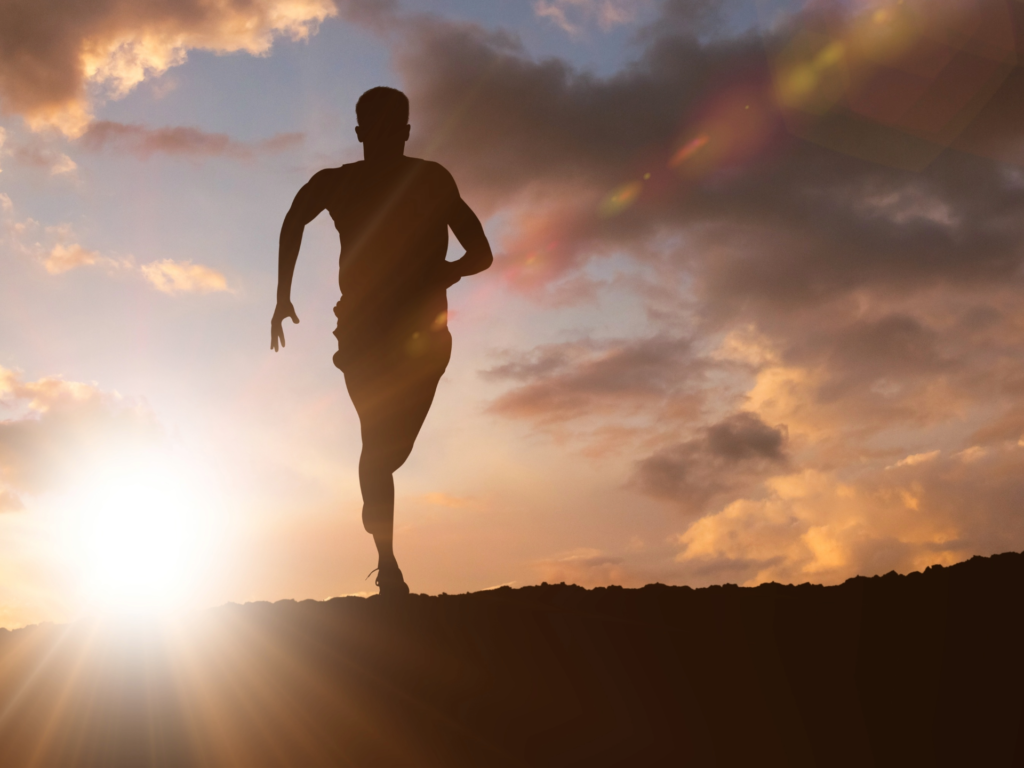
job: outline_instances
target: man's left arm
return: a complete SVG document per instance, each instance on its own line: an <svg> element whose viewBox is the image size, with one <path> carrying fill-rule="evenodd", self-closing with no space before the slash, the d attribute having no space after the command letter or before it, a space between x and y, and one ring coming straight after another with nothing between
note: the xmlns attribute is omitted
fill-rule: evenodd
<svg viewBox="0 0 1024 768"><path fill-rule="evenodd" d="M446 282L449 287L463 277L479 273L490 267L493 261L492 252L481 223L473 211L460 197L456 197L449 214L448 223L460 244L466 249L465 256L453 262L446 262L448 271Z"/></svg>

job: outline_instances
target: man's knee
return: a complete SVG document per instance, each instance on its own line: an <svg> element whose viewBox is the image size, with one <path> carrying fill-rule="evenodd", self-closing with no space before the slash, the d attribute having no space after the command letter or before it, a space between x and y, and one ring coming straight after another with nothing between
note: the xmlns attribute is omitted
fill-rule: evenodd
<svg viewBox="0 0 1024 768"><path fill-rule="evenodd" d="M364 503L362 514L362 520L365 531L373 535L386 533L389 524L392 520L393 513L385 505L369 504Z"/></svg>
<svg viewBox="0 0 1024 768"><path fill-rule="evenodd" d="M403 465L411 453L413 443L409 440L408 444L394 443L384 446L364 445L360 460L362 466L373 472L392 474Z"/></svg>

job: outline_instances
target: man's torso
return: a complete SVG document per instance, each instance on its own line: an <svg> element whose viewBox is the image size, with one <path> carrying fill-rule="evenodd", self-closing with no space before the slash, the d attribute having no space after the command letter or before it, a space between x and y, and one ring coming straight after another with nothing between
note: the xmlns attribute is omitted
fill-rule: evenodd
<svg viewBox="0 0 1024 768"><path fill-rule="evenodd" d="M345 343L344 335L359 346L405 344L414 334L441 330L445 325L447 306L442 270L447 250L449 214L459 195L449 173L436 163L405 157L384 169L361 161L328 171L326 183L330 185L327 207L342 241L338 278L343 297L337 308L339 341Z"/></svg>

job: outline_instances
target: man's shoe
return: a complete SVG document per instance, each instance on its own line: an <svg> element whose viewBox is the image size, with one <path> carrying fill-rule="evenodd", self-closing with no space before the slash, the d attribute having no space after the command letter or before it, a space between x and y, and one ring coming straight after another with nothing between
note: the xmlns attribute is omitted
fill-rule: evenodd
<svg viewBox="0 0 1024 768"><path fill-rule="evenodd" d="M410 594L409 586L405 583L401 570L397 566L378 569L378 573L375 582L379 589L379 594L383 597L402 596L406 596Z"/></svg>

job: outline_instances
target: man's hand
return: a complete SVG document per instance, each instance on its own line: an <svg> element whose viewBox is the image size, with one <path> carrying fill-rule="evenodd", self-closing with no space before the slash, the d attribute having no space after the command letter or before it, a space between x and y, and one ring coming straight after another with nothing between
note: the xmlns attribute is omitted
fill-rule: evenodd
<svg viewBox="0 0 1024 768"><path fill-rule="evenodd" d="M290 301L283 303L279 302L275 310L272 320L271 334L272 336L271 347L274 352L278 351L280 341L280 347L285 347L285 338L283 332L283 320L290 317L296 324L300 323L293 306Z"/></svg>
<svg viewBox="0 0 1024 768"><path fill-rule="evenodd" d="M462 278L461 266L455 262L444 261L441 268L440 277L442 283L446 289L457 283Z"/></svg>

